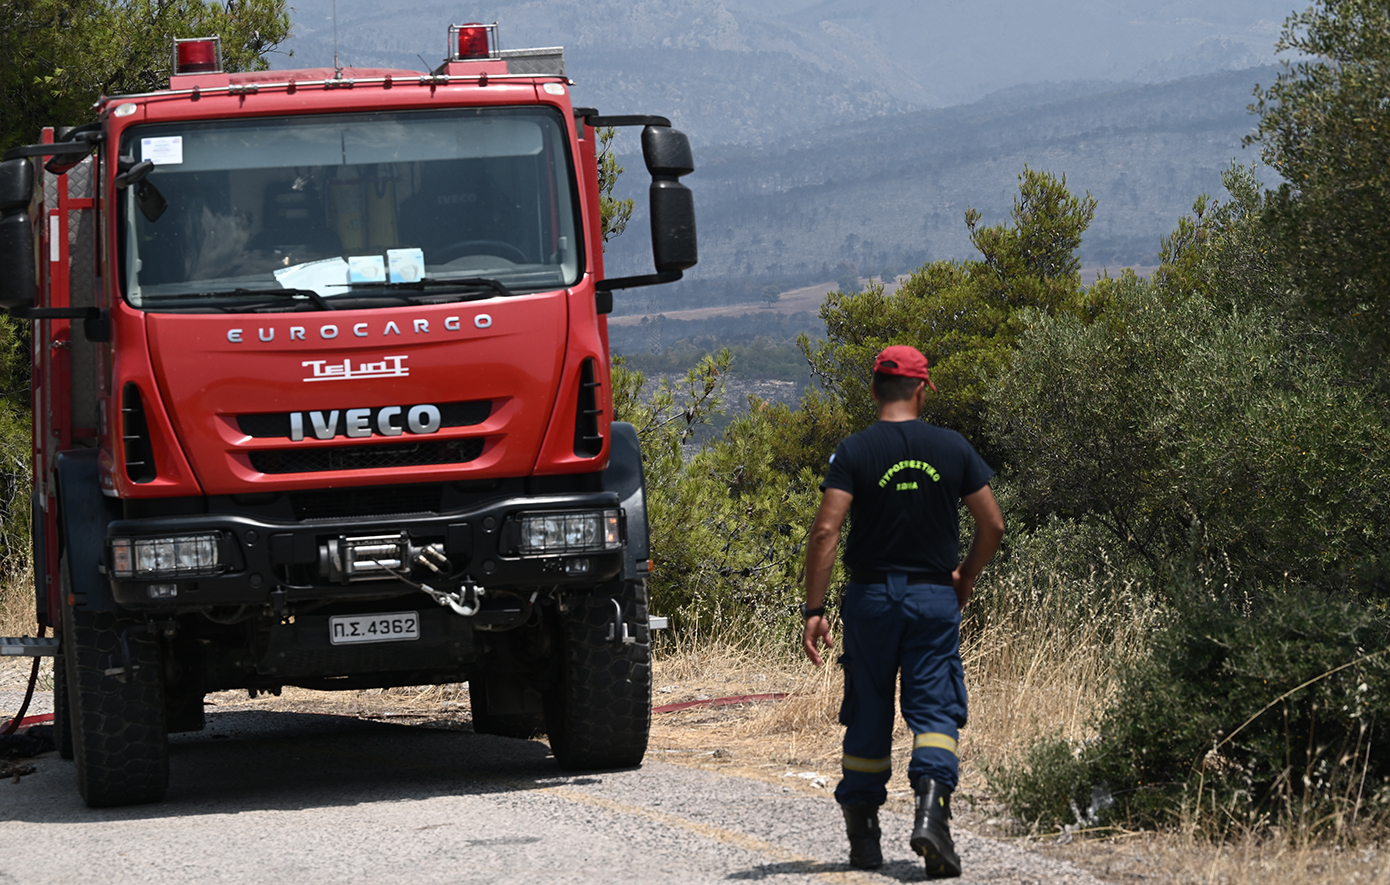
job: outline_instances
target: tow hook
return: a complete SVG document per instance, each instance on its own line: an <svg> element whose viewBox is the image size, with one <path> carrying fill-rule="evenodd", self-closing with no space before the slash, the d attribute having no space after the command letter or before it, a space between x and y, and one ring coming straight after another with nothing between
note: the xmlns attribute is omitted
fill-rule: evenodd
<svg viewBox="0 0 1390 885"><path fill-rule="evenodd" d="M609 626L607 639L621 645L636 644L636 637L630 634L627 624L623 617L620 601L616 598L610 598L614 611L614 620Z"/></svg>
<svg viewBox="0 0 1390 885"><path fill-rule="evenodd" d="M413 584L420 590L428 595L441 606L447 606L460 616L471 617L480 610L482 598L487 594L485 588L474 583L470 577L466 577L458 592L450 593L436 590L426 584Z"/></svg>
<svg viewBox="0 0 1390 885"><path fill-rule="evenodd" d="M481 606L481 600L485 593L485 588L473 583L470 578L466 578L458 594L451 594L445 597L450 607L458 614L465 617L470 617L476 614ZM462 596L461 605L456 600L457 596Z"/></svg>
<svg viewBox="0 0 1390 885"><path fill-rule="evenodd" d="M373 564L410 586L424 593L440 605L449 607L456 613L464 617L472 617L480 610L482 598L487 594L485 588L474 583L470 576L465 576L463 583L458 592L451 593L437 590L427 584L414 581L407 575L380 560L372 560ZM417 561L437 573L442 571L435 563L447 563L447 559L437 545L430 545L418 553Z"/></svg>

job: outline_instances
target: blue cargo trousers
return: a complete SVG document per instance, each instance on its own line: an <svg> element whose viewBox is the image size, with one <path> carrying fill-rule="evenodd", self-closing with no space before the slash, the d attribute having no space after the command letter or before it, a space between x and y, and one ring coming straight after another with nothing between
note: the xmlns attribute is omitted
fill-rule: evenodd
<svg viewBox="0 0 1390 885"><path fill-rule="evenodd" d="M958 737L967 720L967 699L959 650L960 612L953 587L934 584L907 584L907 575L888 573L884 584L849 583L843 605L843 653L838 660L845 672L845 694L839 720L846 728L843 746L842 777L835 794L839 804L884 804L892 765L891 752L895 689L901 673L901 712L915 739L908 773L914 789L923 778L931 778L954 790L958 780Z"/></svg>

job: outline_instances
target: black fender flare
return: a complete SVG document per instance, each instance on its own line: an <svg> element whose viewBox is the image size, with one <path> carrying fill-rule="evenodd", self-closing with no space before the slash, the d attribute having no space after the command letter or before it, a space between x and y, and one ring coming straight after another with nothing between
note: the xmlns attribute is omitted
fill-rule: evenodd
<svg viewBox="0 0 1390 885"><path fill-rule="evenodd" d="M101 491L97 450L76 450L59 453L56 465L59 507L58 520L63 548L68 559L70 591L75 596L75 607L91 611L112 611L117 609L110 583L102 572L107 525L119 517L111 501Z"/></svg>
<svg viewBox="0 0 1390 885"><path fill-rule="evenodd" d="M634 580L647 577L646 561L650 559L649 529L645 501L645 480L642 455L636 429L631 423L613 421L611 428L609 465L602 473L603 490L617 493L625 513L627 537L623 563L623 580Z"/></svg>

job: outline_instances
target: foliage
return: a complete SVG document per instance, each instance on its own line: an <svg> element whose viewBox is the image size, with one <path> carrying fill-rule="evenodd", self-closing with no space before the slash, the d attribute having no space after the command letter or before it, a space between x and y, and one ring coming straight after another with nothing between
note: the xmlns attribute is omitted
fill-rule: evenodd
<svg viewBox="0 0 1390 885"><path fill-rule="evenodd" d="M615 199L612 194L618 178L624 171L613 152L612 143L617 133L616 127L598 129L599 148L597 160L599 181L602 243L606 244L612 239L623 233L633 214L635 203L633 199Z"/></svg>
<svg viewBox="0 0 1390 885"><path fill-rule="evenodd" d="M1233 168L1225 175L1229 201L1200 200L1163 246L1163 264L1150 282L1128 274L1100 281L1092 295L1096 317L1028 311L1013 361L989 395L988 425L1011 454L1002 501L1025 527L1025 546L1063 525L1099 525L1154 587L1167 588L1163 619L1149 653L1128 669L1092 743L1074 746L1054 738L1035 743L1020 762L990 769L991 781L1016 814L1034 824L1091 825L1111 819L1142 824L1195 822L1212 835L1274 821L1342 834L1359 817L1384 818L1390 808L1390 744L1378 728L1390 711L1385 549L1390 536L1390 427L1375 389L1357 381L1331 329L1305 314L1276 254L1278 233L1266 227L1266 201L1250 170Z"/></svg>
<svg viewBox="0 0 1390 885"><path fill-rule="evenodd" d="M268 67L264 57L289 35L290 23L284 0L229 0L225 5L211 0L0 0L0 17L7 23L0 37L0 149L37 141L43 125L78 125L91 119L91 105L102 95L135 94L163 87L169 75L173 38L220 35L225 69L230 71L257 70Z"/></svg>
<svg viewBox="0 0 1390 885"><path fill-rule="evenodd" d="M1310 8L1287 19L1277 49L1297 54L1298 61L1288 62L1272 86L1256 90L1259 127L1246 141L1261 143L1265 160L1285 178L1269 204L1269 216L1279 232L1283 264L1303 288L1311 304L1345 322L1374 348L1370 355L1378 362L1390 346L1390 232L1384 223L1384 208L1390 201L1390 169L1384 160L1390 151L1390 107L1384 99L1390 92L1390 8L1381 0L1315 0Z"/></svg>
<svg viewBox="0 0 1390 885"><path fill-rule="evenodd" d="M1024 309L1033 308L1047 314L1082 313L1087 309L1075 252L1096 208L1094 199L1073 197L1062 178L1024 167L1012 213L1013 225L980 226L980 213L970 209L965 216L972 242L983 258L966 262L938 261L917 269L891 297L880 283L871 283L862 294L829 293L820 313L826 324L826 340L815 344L803 336L802 345L816 378L843 403L856 430L872 422L875 412L869 389L874 354L892 343L918 346L931 363L933 380L940 392L929 396L923 415L929 422L959 429L989 458L997 454L983 427L983 396L990 380L1008 365Z"/></svg>
<svg viewBox="0 0 1390 885"><path fill-rule="evenodd" d="M752 378L800 381L808 381L809 377L804 358L794 344L757 338L748 343L729 343L727 348L733 356L737 374ZM626 365L647 374L682 374L699 363L710 351L687 339L683 339L662 349L659 354L631 353L625 356Z"/></svg>
<svg viewBox="0 0 1390 885"><path fill-rule="evenodd" d="M1259 205L1238 200L1207 212L1185 244L1170 245L1170 261L1154 284L1127 274L1104 285L1106 308L1096 321L1030 311L1015 359L990 394L990 428L1011 454L1010 475L1017 514L1034 523L1052 514L1070 519L1090 515L1159 574L1186 551L1190 526L1200 525L1205 544L1228 558L1239 575L1273 587L1284 581L1340 586L1352 573L1376 574L1380 553L1390 541L1390 437L1379 402L1364 387L1348 385L1338 353L1314 330L1276 314L1204 270L1213 263L1231 269L1244 251L1264 249L1259 237L1247 229L1259 223Z"/></svg>
<svg viewBox="0 0 1390 885"><path fill-rule="evenodd" d="M805 537L817 504L824 461L805 454L808 447L821 450L838 442L840 428L819 426L815 416L825 417L813 402L805 412L756 401L718 437L693 451L692 441L699 426L721 412L722 380L734 362L727 349L704 360L675 385L663 379L649 395L643 393L645 379L617 359L614 366L615 418L636 424L645 455L647 498L655 571L650 583L653 610L674 617L673 627L702 636L737 625L737 636L788 642L787 618L800 602Z"/></svg>
<svg viewBox="0 0 1390 885"><path fill-rule="evenodd" d="M1171 623L1156 634L1152 652L1128 670L1093 742L1076 748L1054 739L1035 744L1020 764L994 769L991 780L1015 812L1034 824L1089 824L1111 820L1156 824L1195 820L1210 832L1220 833L1277 819L1309 830L1343 832L1361 818L1383 818L1390 810L1390 737L1382 726L1390 715L1390 619L1383 610L1300 588L1252 597L1215 578L1211 569L1195 569L1182 579ZM1109 795L1116 801L1108 808L1093 798Z"/></svg>
<svg viewBox="0 0 1390 885"><path fill-rule="evenodd" d="M29 395L27 380L27 330L18 322L7 317L0 320L0 623L8 620L10 629L26 630L32 627L26 616L23 622L17 622L18 612L32 612L33 593L24 578L31 563L31 489Z"/></svg>

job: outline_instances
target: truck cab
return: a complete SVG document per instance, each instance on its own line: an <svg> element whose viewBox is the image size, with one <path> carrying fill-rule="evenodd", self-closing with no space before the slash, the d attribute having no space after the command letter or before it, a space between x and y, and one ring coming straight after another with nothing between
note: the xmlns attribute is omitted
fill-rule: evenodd
<svg viewBox="0 0 1390 885"><path fill-rule="evenodd" d="M55 698L61 750L75 758L80 790L90 806L157 801L167 788L167 733L202 728L204 693L217 690L341 689L469 682L475 730L523 737L546 732L558 763L576 769L640 764L650 720L650 643L645 580L650 566L641 455L633 427L612 421L606 319L615 289L675 280L697 260L692 196L678 179L694 169L688 140L661 116L606 117L572 105L560 49L498 51L495 25L450 28L450 57L432 72L353 68L223 73L215 40L178 41L168 90L101 99L97 123L46 132L43 143L11 150L0 164L0 305L33 322L34 507L37 616L58 635ZM651 186L654 273L610 280L604 277L596 128L639 125Z"/></svg>

